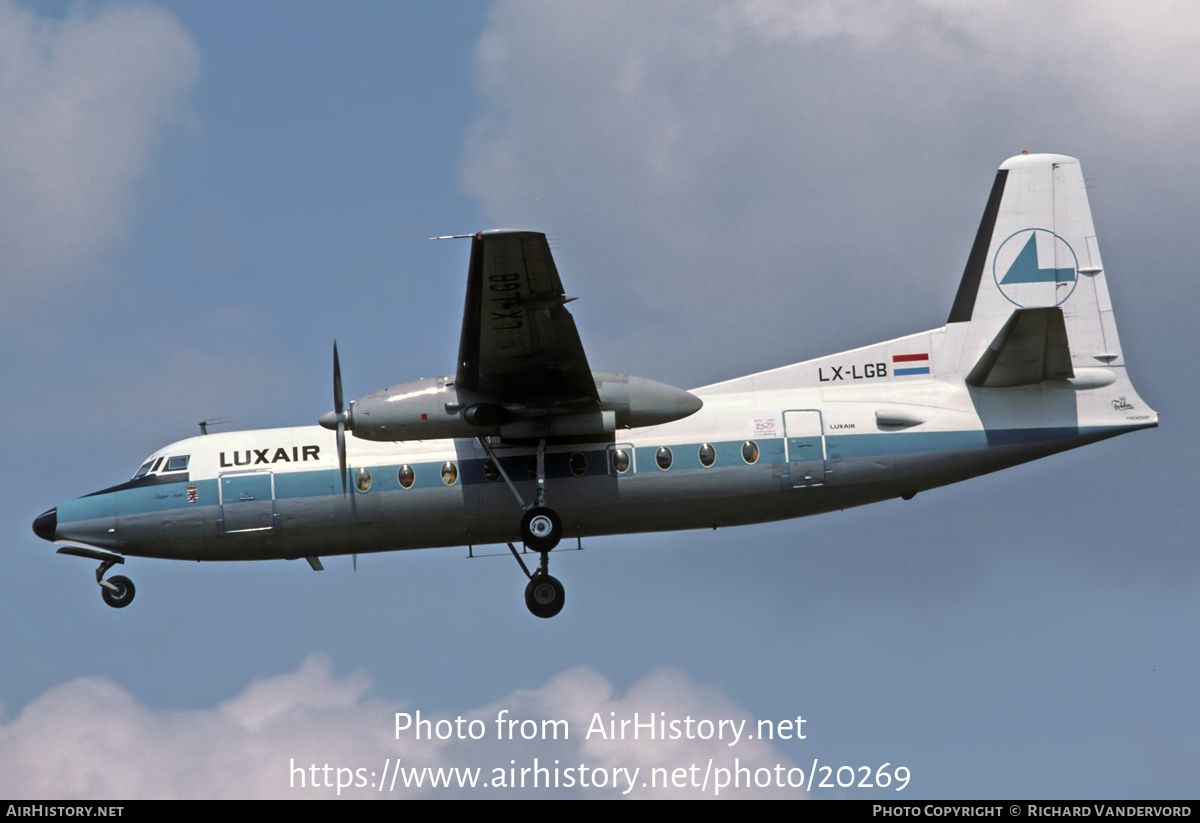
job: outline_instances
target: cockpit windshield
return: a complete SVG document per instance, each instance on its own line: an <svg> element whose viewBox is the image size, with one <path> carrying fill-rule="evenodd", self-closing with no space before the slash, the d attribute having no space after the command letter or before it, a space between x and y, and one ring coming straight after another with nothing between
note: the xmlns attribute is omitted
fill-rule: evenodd
<svg viewBox="0 0 1200 823"><path fill-rule="evenodd" d="M152 459L145 462L137 471L133 477L133 479L137 479L143 477L150 471L155 460Z"/></svg>

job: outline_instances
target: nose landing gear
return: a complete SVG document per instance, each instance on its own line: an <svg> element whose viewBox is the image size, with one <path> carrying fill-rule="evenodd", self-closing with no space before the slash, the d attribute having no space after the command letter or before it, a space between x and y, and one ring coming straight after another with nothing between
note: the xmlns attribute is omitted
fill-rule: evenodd
<svg viewBox="0 0 1200 823"><path fill-rule="evenodd" d="M125 576L117 575L105 580L104 575L115 565L125 563L124 556L106 549L79 544L60 546L56 553L100 561L100 565L96 571L96 581L100 587L103 600L109 606L115 608L124 608L132 602L136 591L133 582Z"/></svg>
<svg viewBox="0 0 1200 823"><path fill-rule="evenodd" d="M129 605L134 599L136 591L134 584L129 578L122 575L117 575L105 580L103 575L117 562L124 562L123 557L119 561L115 559L105 559L97 570L96 574L97 582L101 588L102 598L107 605L114 608L123 608Z"/></svg>

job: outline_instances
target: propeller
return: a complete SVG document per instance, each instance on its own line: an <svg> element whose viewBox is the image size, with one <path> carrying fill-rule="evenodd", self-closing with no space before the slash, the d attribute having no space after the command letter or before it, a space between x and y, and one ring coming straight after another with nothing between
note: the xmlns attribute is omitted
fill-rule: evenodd
<svg viewBox="0 0 1200 823"><path fill-rule="evenodd" d="M344 408L341 378L337 344L335 339L333 351L334 392L335 410L322 415L319 421L320 425L328 429L336 429L337 435L337 449L344 496L348 493L347 480L347 458L345 438L345 431L350 418L349 412Z"/></svg>

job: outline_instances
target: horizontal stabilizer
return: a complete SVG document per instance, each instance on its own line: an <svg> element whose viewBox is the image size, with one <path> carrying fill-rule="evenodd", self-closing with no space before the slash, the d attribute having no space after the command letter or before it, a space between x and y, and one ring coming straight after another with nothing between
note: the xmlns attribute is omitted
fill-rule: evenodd
<svg viewBox="0 0 1200 823"><path fill-rule="evenodd" d="M967 385L978 387L1009 387L1035 384L1045 380L1074 378L1074 374L1063 312L1059 307L1015 310L966 378Z"/></svg>

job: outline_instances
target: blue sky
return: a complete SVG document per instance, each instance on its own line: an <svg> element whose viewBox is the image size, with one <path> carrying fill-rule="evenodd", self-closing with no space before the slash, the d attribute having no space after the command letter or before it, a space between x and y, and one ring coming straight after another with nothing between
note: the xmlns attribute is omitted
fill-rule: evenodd
<svg viewBox="0 0 1200 823"><path fill-rule="evenodd" d="M907 764L914 778L901 797L1172 797L1196 795L1197 647L1194 367L1200 115L1200 19L1190 3L1153 3L1133 22L1117 6L1007 2L972 9L931 1L844 7L816 3L400 4L0 4L0 315L3 470L8 596L0 600L0 794L7 796L297 796L286 784L289 758L371 765L401 751L414 762L485 763L559 749L418 746L390 739L394 711L490 716L498 706L577 718L630 707L762 719L806 716L809 739L738 749L766 763ZM427 237L511 225L548 232L592 366L691 387L943 324L998 163L1026 148L1081 158L1131 376L1162 427L901 501L799 521L715 532L599 538L555 561L571 597L561 617L541 622L524 612L521 572L505 557L468 560L455 548L329 561L321 575L300 563L206 564L130 561L139 600L119 613L100 602L89 561L58 556L28 528L41 510L127 478L148 453L216 416L239 428L308 425L331 407L330 343L337 337L348 396L451 369L457 344L468 249ZM568 752L598 761L684 764L714 756L710 746L600 750L577 742Z"/></svg>

